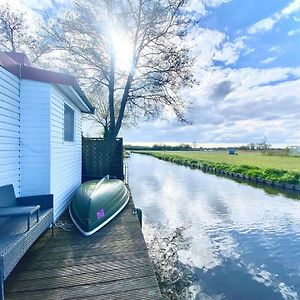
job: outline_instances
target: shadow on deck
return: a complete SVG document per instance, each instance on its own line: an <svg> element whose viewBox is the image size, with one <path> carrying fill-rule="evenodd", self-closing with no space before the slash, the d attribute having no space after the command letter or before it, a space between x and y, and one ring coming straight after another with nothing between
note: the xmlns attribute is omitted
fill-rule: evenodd
<svg viewBox="0 0 300 300"><path fill-rule="evenodd" d="M137 216L132 213L133 203L131 199L128 205L114 220L90 237L83 237L75 227L70 231L66 231L59 228L55 228L54 237L51 236L51 230L47 231L29 250L5 282L5 300L20 299L41 300L54 299L139 299L161 299L161 296L139 223ZM63 218L70 220L67 214Z"/></svg>

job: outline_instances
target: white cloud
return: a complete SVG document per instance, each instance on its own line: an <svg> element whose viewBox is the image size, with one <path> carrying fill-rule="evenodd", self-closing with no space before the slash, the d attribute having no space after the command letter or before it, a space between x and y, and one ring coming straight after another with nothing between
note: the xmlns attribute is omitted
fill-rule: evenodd
<svg viewBox="0 0 300 300"><path fill-rule="evenodd" d="M277 46L274 46L272 47L267 51L271 52L280 53L282 51L281 47Z"/></svg>
<svg viewBox="0 0 300 300"><path fill-rule="evenodd" d="M288 36L293 36L297 34L300 34L300 29L294 29L296 30L291 30L288 32Z"/></svg>
<svg viewBox="0 0 300 300"><path fill-rule="evenodd" d="M212 7L216 7L222 5L222 4L231 2L233 0L202 0L203 3L207 6Z"/></svg>
<svg viewBox="0 0 300 300"><path fill-rule="evenodd" d="M201 15L205 15L207 11L206 10L204 5L202 1L196 0L190 0L190 1L187 7L186 8L187 11L191 12L195 12Z"/></svg>
<svg viewBox="0 0 300 300"><path fill-rule="evenodd" d="M271 16L261 20L256 23L249 28L248 31L249 34L255 34L261 32L265 32L271 30L275 25L278 22L283 18L287 17L296 12L300 10L300 0L294 0L294 1L280 11L275 13Z"/></svg>
<svg viewBox="0 0 300 300"><path fill-rule="evenodd" d="M294 144L299 143L300 137L300 112L296 109L300 104L300 68L271 68L265 69L247 68L237 69L212 67L204 71L199 69L196 75L201 84L189 91L185 91L185 97L194 101L194 107L188 114L189 119L193 122L192 126L178 124L175 120L166 121L158 120L154 132L152 123L143 124L138 131L132 130L123 133L129 140L134 141L134 136L145 136L145 141L163 142L167 141L190 142L194 141L201 142L241 143L256 142L267 136L271 144L281 143Z"/></svg>
<svg viewBox="0 0 300 300"><path fill-rule="evenodd" d="M285 81L292 75L299 78L300 74L300 68L295 69L283 68L261 69L245 68L238 70L229 69L221 70L222 69L213 70L205 75L194 99L198 106L192 116L198 131L203 132L204 128L207 133L207 141L211 140L217 142L239 142L257 140L261 136L266 135L270 138L272 142L285 142L288 140L295 142L299 141L300 134L296 128L300 126L300 113L294 109L300 104L300 80ZM211 98L211 92L217 84L225 80L231 83L232 89L226 94L216 102ZM287 130L292 133L287 138L286 134ZM284 82L277 84L272 83L281 80ZM203 106L203 99L205 103Z"/></svg>
<svg viewBox="0 0 300 300"><path fill-rule="evenodd" d="M199 28L195 28L191 33L190 31L187 41L187 45L189 49L191 49L192 53L197 59L195 65L195 69L200 70L198 69L204 70L205 68L213 66L213 61L214 55L218 52L220 47L222 43L225 39L225 34L218 31L207 29Z"/></svg>
<svg viewBox="0 0 300 300"><path fill-rule="evenodd" d="M27 6L33 9L41 10L46 9L50 7L52 7L52 1L50 0L19 0L19 2L26 6Z"/></svg>
<svg viewBox="0 0 300 300"><path fill-rule="evenodd" d="M233 64L239 59L241 50L246 48L243 37L239 37L241 38L238 38L232 42L227 42L222 45L222 49L216 53L213 59L216 61L222 61L227 65Z"/></svg>
<svg viewBox="0 0 300 300"><path fill-rule="evenodd" d="M40 18L40 13L37 11L42 11L53 8L55 3L58 5L66 6L70 4L70 0L54 0L56 1L50 0L10 0L12 1L4 0L0 0L0 5L8 5L13 10L18 10L26 14L27 19L33 18L35 19Z"/></svg>
<svg viewBox="0 0 300 300"><path fill-rule="evenodd" d="M268 64L274 61L274 59L275 61L277 57L275 56L271 57L269 57L261 61L259 61L263 64Z"/></svg>
<svg viewBox="0 0 300 300"><path fill-rule="evenodd" d="M10 1L10 4L15 3L16 5L20 5L24 7L29 8L33 10L45 10L51 8L53 8L55 4L53 3L56 3L56 5L60 5L65 6L71 3L71 0L27 0L13 0L15 1ZM0 2L3 1L3 2L7 0L0 0Z"/></svg>
<svg viewBox="0 0 300 300"><path fill-rule="evenodd" d="M198 71L199 69L204 70L204 68L211 67L214 65L214 61L222 61L227 65L234 64L239 58L242 50L249 51L247 48L245 43L246 37L244 36L237 38L231 42L226 41L226 34L222 32L198 27L189 33L187 41L187 45L189 49L191 49L193 55L197 58L196 61L195 67Z"/></svg>
<svg viewBox="0 0 300 300"><path fill-rule="evenodd" d="M225 32L202 28L197 28L190 34L188 46L196 57L194 72L196 79L201 83L192 89L183 91L182 95L189 101L194 103L193 109L187 112L187 117L194 124L190 126L176 122L175 118L155 121L155 127L150 123L143 123L140 128L124 132L124 137L133 142L139 140L157 142L175 141L179 142L190 142L195 141L203 143L237 143L260 142L266 135L271 144L285 143L290 144L298 144L300 139L300 111L294 108L300 106L300 68L271 67L261 68L229 68L239 59L240 55L247 55L255 51L255 48L249 48L246 43L251 36L243 36L234 40L229 40ZM298 1L294 1L290 5L270 17L260 21L248 29L248 33L254 34L260 32L264 32L272 29L278 21L289 16L298 9ZM286 50L280 45L275 44L267 50L266 58L260 62L266 66L274 60ZM222 61L228 67L215 66L214 61Z"/></svg>
<svg viewBox="0 0 300 300"><path fill-rule="evenodd" d="M207 14L208 13L208 9L222 5L222 4L231 2L233 0L190 0L187 5L186 10L191 12L195 12L198 14L203 16Z"/></svg>
<svg viewBox="0 0 300 300"><path fill-rule="evenodd" d="M284 15L289 15L298 11L299 9L300 11L300 0L295 0L288 5L288 6L283 9L282 8L281 14Z"/></svg>
<svg viewBox="0 0 300 300"><path fill-rule="evenodd" d="M252 26L249 28L248 33L250 34L254 34L258 32L263 32L271 30L277 22L278 20L278 18L269 17L269 18L264 19L256 23Z"/></svg>
<svg viewBox="0 0 300 300"><path fill-rule="evenodd" d="M8 6L13 10L17 10L22 12L31 13L32 13L32 10L30 9L20 1L12 1L4 0L0 0L0 5Z"/></svg>
<svg viewBox="0 0 300 300"><path fill-rule="evenodd" d="M256 51L255 50L254 48L248 48L248 50L247 50L242 54L245 56L250 54Z"/></svg>
<svg viewBox="0 0 300 300"><path fill-rule="evenodd" d="M297 17L293 16L293 20L296 22L300 22L300 17Z"/></svg>

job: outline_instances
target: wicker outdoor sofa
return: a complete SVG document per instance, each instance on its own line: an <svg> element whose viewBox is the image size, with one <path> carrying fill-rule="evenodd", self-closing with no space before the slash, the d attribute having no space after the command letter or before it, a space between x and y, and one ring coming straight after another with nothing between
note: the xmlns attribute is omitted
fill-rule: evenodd
<svg viewBox="0 0 300 300"><path fill-rule="evenodd" d="M8 276L19 261L30 247L43 232L52 225L53 230L53 195L46 195L23 197L16 198L12 184L0 187L0 299L4 300L4 281Z"/></svg>

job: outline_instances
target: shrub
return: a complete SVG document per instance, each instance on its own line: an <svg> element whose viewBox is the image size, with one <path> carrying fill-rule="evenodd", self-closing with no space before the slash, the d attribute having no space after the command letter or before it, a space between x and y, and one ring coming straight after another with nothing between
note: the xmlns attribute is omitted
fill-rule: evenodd
<svg viewBox="0 0 300 300"><path fill-rule="evenodd" d="M139 153L156 157L156 158L175 163L182 165L194 167L196 166L200 166L203 168L213 168L234 173L239 173L249 177L258 178L262 178L276 182L294 184L300 184L300 173L294 172L289 172L285 170L279 169L264 169L257 167L246 165L233 165L225 163L217 163L208 161L200 160L189 158L185 158L175 154L171 154L155 152L141 152L143 151L137 153Z"/></svg>

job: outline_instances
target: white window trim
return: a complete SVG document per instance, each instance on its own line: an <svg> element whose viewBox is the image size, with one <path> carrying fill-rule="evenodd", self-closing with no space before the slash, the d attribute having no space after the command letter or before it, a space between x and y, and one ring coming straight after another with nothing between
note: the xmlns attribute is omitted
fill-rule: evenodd
<svg viewBox="0 0 300 300"><path fill-rule="evenodd" d="M63 137L62 135L63 144L68 145L74 145L76 142L76 111L69 103L65 102L63 104ZM64 116L65 106L66 106L73 110L74 114L73 131L73 141L66 141L65 138L65 123Z"/></svg>

